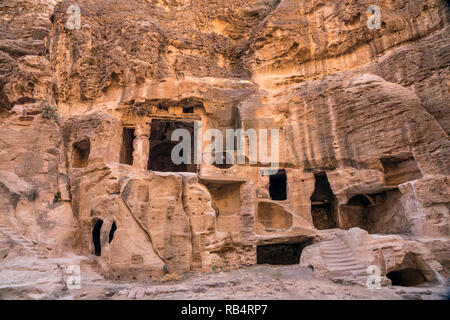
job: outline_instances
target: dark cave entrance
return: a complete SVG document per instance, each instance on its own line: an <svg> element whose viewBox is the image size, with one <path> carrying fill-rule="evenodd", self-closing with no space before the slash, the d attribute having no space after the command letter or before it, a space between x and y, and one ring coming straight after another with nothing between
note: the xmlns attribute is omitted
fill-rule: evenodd
<svg viewBox="0 0 450 320"><path fill-rule="evenodd" d="M412 286L416 286L426 282L426 279L421 272L416 269L409 268L407 269L400 270L389 272L386 276L392 281L392 285L397 286L405 286L407 287Z"/></svg>
<svg viewBox="0 0 450 320"><path fill-rule="evenodd" d="M269 182L269 191L271 199L277 201L282 201L287 199L287 178L286 171L284 170L280 170L274 175L270 175Z"/></svg>
<svg viewBox="0 0 450 320"><path fill-rule="evenodd" d="M135 137L135 129L133 128L123 128L122 137L122 144L120 156L120 163L122 164L133 165L133 155L134 147L133 145Z"/></svg>
<svg viewBox="0 0 450 320"><path fill-rule="evenodd" d="M103 221L100 219L98 219L95 224L92 232L92 236L94 247L94 251L95 255L100 256L101 254L101 239L100 239L102 224L103 226Z"/></svg>
<svg viewBox="0 0 450 320"><path fill-rule="evenodd" d="M157 120L153 120L151 124L150 145L148 165L148 170L164 172L196 172L196 166L194 163L194 123L192 122ZM190 133L191 139L191 159L190 164L185 164L183 163L178 165L172 162L171 156L172 150L179 142L171 142L172 133L177 129L185 129ZM180 156L184 156L181 153Z"/></svg>
<svg viewBox="0 0 450 320"><path fill-rule="evenodd" d="M401 192L397 188L374 194L359 194L351 197L346 205L341 205L339 209L340 213L340 227L343 229L349 229L354 227L358 227L365 230L370 233L391 234L410 234L411 224L407 217L407 209L404 205Z"/></svg>
<svg viewBox="0 0 450 320"><path fill-rule="evenodd" d="M399 286L417 286L426 283L432 283L437 281L436 272L425 264L424 257L421 255L411 253L407 253L404 257L400 265L396 265L396 270L392 270L387 273L386 277L392 281L392 285Z"/></svg>
<svg viewBox="0 0 450 320"><path fill-rule="evenodd" d="M353 227L358 227L365 230L369 232L370 227L369 216L369 211L373 204L374 199L367 195L358 194L350 198L347 204L340 206L341 229L349 229Z"/></svg>
<svg viewBox="0 0 450 320"><path fill-rule="evenodd" d="M299 264L302 251L305 247L311 243L310 239L302 242L295 243L277 244L263 245L257 246L257 264L284 265Z"/></svg>
<svg viewBox="0 0 450 320"><path fill-rule="evenodd" d="M83 168L87 167L90 153L90 142L89 138L85 138L81 140L76 142L71 146L73 147L72 154L72 159L73 167L76 168Z"/></svg>
<svg viewBox="0 0 450 320"><path fill-rule="evenodd" d="M337 226L335 215L335 204L336 200L330 185L327 177L325 173L315 174L315 189L313 194L310 199L311 201L311 213L313 220L314 225L318 230L331 229L338 227Z"/></svg>
<svg viewBox="0 0 450 320"><path fill-rule="evenodd" d="M115 231L117 230L117 227L115 221L114 221L111 227L109 234L109 241L107 242L111 243L113 239Z"/></svg>

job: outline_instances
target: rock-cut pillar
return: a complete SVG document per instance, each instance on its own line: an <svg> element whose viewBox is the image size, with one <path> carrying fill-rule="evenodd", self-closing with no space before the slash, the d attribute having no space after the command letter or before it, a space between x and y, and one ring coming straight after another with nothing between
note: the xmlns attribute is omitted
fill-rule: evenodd
<svg viewBox="0 0 450 320"><path fill-rule="evenodd" d="M134 148L133 155L133 167L137 169L142 169L146 171L149 157L149 140L150 136L151 128L150 124L140 124L136 126L136 137L133 143Z"/></svg>

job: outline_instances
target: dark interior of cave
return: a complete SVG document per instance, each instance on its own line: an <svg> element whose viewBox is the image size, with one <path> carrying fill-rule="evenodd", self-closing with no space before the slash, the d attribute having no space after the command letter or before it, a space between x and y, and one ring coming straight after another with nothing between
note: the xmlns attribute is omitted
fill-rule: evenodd
<svg viewBox="0 0 450 320"><path fill-rule="evenodd" d="M78 168L83 168L87 167L90 153L90 142L89 138L85 138L73 144L72 157L73 167Z"/></svg>
<svg viewBox="0 0 450 320"><path fill-rule="evenodd" d="M92 232L92 236L94 247L94 251L95 255L100 256L101 254L101 245L100 234L103 223L104 222L100 219L98 219L95 224Z"/></svg>
<svg viewBox="0 0 450 320"><path fill-rule="evenodd" d="M270 176L269 188L270 196L272 200L280 201L288 199L287 198L287 178L286 171L284 170L280 170L275 174Z"/></svg>
<svg viewBox="0 0 450 320"><path fill-rule="evenodd" d="M336 222L334 209L335 203L335 197L333 193L327 177L325 173L315 174L315 189L313 194L310 199L311 201L311 211L313 222L315 227L320 230L336 228L337 226Z"/></svg>
<svg viewBox="0 0 450 320"><path fill-rule="evenodd" d="M194 113L194 107L184 107L183 109L183 113Z"/></svg>
<svg viewBox="0 0 450 320"><path fill-rule="evenodd" d="M111 243L113 239L115 231L117 230L117 227L115 221L114 221L111 227L109 234L109 243Z"/></svg>
<svg viewBox="0 0 450 320"><path fill-rule="evenodd" d="M133 144L135 137L135 129L133 128L123 128L122 137L122 144L120 156L120 163L130 165L134 164L133 163L133 154L134 148Z"/></svg>
<svg viewBox="0 0 450 320"><path fill-rule="evenodd" d="M392 281L392 285L397 286L416 286L426 282L426 280L422 273L416 269L413 269L409 268L407 269L400 270L389 272L386 276Z"/></svg>
<svg viewBox="0 0 450 320"><path fill-rule="evenodd" d="M347 205L358 206L367 207L372 203L368 200L367 196L360 194L357 195L350 198L347 204Z"/></svg>
<svg viewBox="0 0 450 320"><path fill-rule="evenodd" d="M191 122L173 121L161 120L153 120L151 124L150 145L148 165L148 170L164 172L196 172L196 166L194 163L194 134L193 136L194 124ZM172 150L179 142L175 141L176 142L171 141L172 133L177 129L184 129L188 130L191 136L191 164L174 164L171 158ZM180 156L184 156L181 153Z"/></svg>
<svg viewBox="0 0 450 320"><path fill-rule="evenodd" d="M311 242L310 240L306 240L301 242L285 244L277 244L263 245L257 246L257 264L284 265L298 264L300 261L300 259L303 248L310 244Z"/></svg>
<svg viewBox="0 0 450 320"><path fill-rule="evenodd" d="M388 190L379 193L371 194L359 194L350 198L347 204L340 206L340 218L341 228L345 229L349 229L354 227L358 227L371 233L392 234L410 234L411 223L407 217L407 209L404 205L403 196L397 187L396 189Z"/></svg>

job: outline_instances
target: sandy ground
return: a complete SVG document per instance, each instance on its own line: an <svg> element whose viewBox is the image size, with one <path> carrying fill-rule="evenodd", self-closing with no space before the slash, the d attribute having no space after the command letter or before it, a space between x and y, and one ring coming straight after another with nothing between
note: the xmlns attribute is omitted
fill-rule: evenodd
<svg viewBox="0 0 450 320"><path fill-rule="evenodd" d="M65 284L68 276L64 274L64 265L69 265L81 257L73 256L62 260L39 260L27 259L4 261L0 264L0 299L74 299L78 300L99 299L105 300L142 299L146 300L173 299L221 299L230 300L234 299L247 300L287 299L292 300L298 299L313 300L323 299L327 300L376 299L421 299L426 300L447 298L448 286L442 285L425 285L418 287L383 287L379 289L370 289L361 285L337 284L325 279L317 278L310 269L301 268L297 265L282 266L259 265L228 271L224 271L205 274L191 273L185 275L178 281L156 282L152 281L144 282L128 282L105 280L90 268L82 267L81 285L80 289L68 289Z"/></svg>
<svg viewBox="0 0 450 320"><path fill-rule="evenodd" d="M172 281L164 284L132 285L117 285L101 289L106 298L117 299L225 299L257 300L274 299L303 299L308 300L331 299L445 299L446 288L442 286L406 287L395 287L376 289L369 289L364 286L336 284L328 280L316 278L311 270L302 268L297 265L287 266L279 266L259 265L232 271L227 271L211 274L190 274L180 281ZM94 291L85 290L86 298L102 298L101 295L92 295Z"/></svg>

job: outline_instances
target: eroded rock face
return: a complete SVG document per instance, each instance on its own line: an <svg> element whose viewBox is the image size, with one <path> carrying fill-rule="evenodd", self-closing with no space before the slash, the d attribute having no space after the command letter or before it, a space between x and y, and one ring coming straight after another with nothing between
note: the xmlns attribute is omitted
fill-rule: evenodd
<svg viewBox="0 0 450 320"><path fill-rule="evenodd" d="M43 99L51 100L52 92L53 78L50 65L46 53L47 49L46 40L51 28L50 16L56 3L54 0L36 0L18 1L14 0L5 2L0 5L1 18L0 39L0 99L1 103L0 110L0 116L16 104L27 102L39 102Z"/></svg>
<svg viewBox="0 0 450 320"><path fill-rule="evenodd" d="M51 255L60 253L69 248L72 250L77 243L78 223L72 214L70 190L70 179L67 170L66 154L60 129L55 121L43 118L41 114L27 115L20 114L9 117L6 122L0 125L1 144L0 159L2 194L2 201L5 205L2 210L1 223L7 227L30 238Z"/></svg>
<svg viewBox="0 0 450 320"><path fill-rule="evenodd" d="M0 224L35 243L43 255L57 255L68 252L84 255L98 264L105 277L125 279L160 278L168 273L203 272L278 260L286 252L304 265L312 266L317 274L352 281L370 265L380 266L385 284L407 275L394 273L413 268L431 283L448 274L450 166L449 51L449 8L446 0L397 1L371 1L381 9L381 29L369 29L366 1L337 1L241 0L237 1L79 0L80 28L67 28L70 1L17 0L0 6ZM169 163L172 147L171 135L177 127L192 130L200 124L202 134L208 129L279 129L279 173L274 177L266 174L262 162L248 163L252 156L246 151L246 164L230 165L192 164L182 167ZM10 241L5 252L20 256L34 253L17 251L21 244ZM333 255L340 250L350 256L348 261L337 261Z"/></svg>

